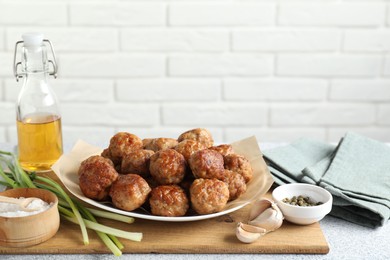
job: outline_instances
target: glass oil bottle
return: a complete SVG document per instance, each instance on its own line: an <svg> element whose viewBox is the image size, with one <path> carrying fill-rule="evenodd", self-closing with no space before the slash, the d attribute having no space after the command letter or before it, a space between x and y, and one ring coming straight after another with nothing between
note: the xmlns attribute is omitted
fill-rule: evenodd
<svg viewBox="0 0 390 260"><path fill-rule="evenodd" d="M50 41L44 38L43 34L37 33L28 33L22 35L23 41L18 41L15 46L14 61L14 74L17 81L23 77L23 84L17 100L16 109L16 115L18 138L18 153L19 161L23 169L36 172L49 171L51 167L62 154L63 150L61 118L58 103L56 96L48 82L48 77L52 76L56 77L57 71L57 65L54 50ZM19 46L21 50L21 62L16 61ZM50 50L53 60L48 59L48 50Z"/></svg>

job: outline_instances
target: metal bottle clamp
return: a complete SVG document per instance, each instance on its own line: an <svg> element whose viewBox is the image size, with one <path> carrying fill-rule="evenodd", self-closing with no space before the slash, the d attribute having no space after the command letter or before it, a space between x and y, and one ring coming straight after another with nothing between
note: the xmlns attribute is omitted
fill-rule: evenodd
<svg viewBox="0 0 390 260"><path fill-rule="evenodd" d="M19 73L18 70L18 66L23 64L19 61L20 62L16 62L16 58L18 45L24 43L24 41L17 41L15 45L14 58L14 63L13 70L16 81L19 81L19 78L24 78L22 77L26 74L24 73ZM53 68L53 71L49 72L49 75L54 76L54 78L57 78L57 73L58 69L56 61L56 58L53 46L49 40L48 39L44 39L43 42L45 42L49 44L53 56L53 60L48 60L48 62L52 64Z"/></svg>

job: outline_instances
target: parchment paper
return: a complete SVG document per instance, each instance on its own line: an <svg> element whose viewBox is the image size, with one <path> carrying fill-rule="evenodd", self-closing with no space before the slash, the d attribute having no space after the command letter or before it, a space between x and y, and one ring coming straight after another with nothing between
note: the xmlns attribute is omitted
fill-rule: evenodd
<svg viewBox="0 0 390 260"><path fill-rule="evenodd" d="M118 213L155 220L170 221L187 221L198 220L207 218L207 216L203 217L193 217L189 216L181 217L162 217L152 216L150 217L145 214L126 214L127 212L117 209L112 206L107 207L107 203L100 203L92 200L84 196L79 187L78 174L78 169L82 161L93 155L101 154L103 149L99 147L93 146L79 139L69 154L62 155L58 161L52 166L52 170L56 173L67 189L74 195L80 199L92 205L100 207L104 209ZM254 136L232 143L235 153L245 156L250 162L253 169L253 178L247 185L247 192L237 199L228 203L223 211L218 214L209 214L210 217L213 217L234 211L263 196L269 189L273 183L273 179L263 158L256 139Z"/></svg>

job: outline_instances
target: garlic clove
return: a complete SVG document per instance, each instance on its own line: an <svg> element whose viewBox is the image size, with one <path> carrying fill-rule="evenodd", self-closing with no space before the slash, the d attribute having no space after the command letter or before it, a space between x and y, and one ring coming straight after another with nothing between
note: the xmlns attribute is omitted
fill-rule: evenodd
<svg viewBox="0 0 390 260"><path fill-rule="evenodd" d="M262 199L255 201L250 212L250 217L248 223L246 224L239 222L236 228L236 235L238 239L242 242L247 243L251 243L255 241L266 234L277 229L282 225L284 217L281 211L277 205L272 201L268 199Z"/></svg>
<svg viewBox="0 0 390 260"><path fill-rule="evenodd" d="M253 205L251 210L249 219L248 224L257 226L265 229L269 232L274 231L282 225L284 217L281 211L277 205L272 200L266 199L260 199L255 201Z"/></svg>
<svg viewBox="0 0 390 260"><path fill-rule="evenodd" d="M252 220L247 223L250 225L252 225L263 228L269 232L273 231L277 229L282 225L283 221L283 217L280 211L271 207L264 211L258 216Z"/></svg>
<svg viewBox="0 0 390 260"><path fill-rule="evenodd" d="M249 220L252 220L262 213L264 211L270 207L271 207L273 202L271 200L267 199L263 198L265 199L259 199L254 202L251 209L249 217Z"/></svg>
<svg viewBox="0 0 390 260"><path fill-rule="evenodd" d="M266 234L266 231L264 229L249 225L239 222L236 229L236 236L241 242L246 243L251 243L255 241L265 234Z"/></svg>
<svg viewBox="0 0 390 260"><path fill-rule="evenodd" d="M248 224L245 224L240 222L239 224L240 224L239 226L244 230L248 232L254 233L258 233L263 235L267 233L267 230L263 228L256 226Z"/></svg>

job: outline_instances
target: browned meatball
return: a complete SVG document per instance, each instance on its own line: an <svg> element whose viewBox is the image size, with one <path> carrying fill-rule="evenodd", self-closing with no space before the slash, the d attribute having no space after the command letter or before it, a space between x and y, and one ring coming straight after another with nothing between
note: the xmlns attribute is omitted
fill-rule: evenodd
<svg viewBox="0 0 390 260"><path fill-rule="evenodd" d="M201 178L194 181L190 188L190 195L192 208L199 214L209 214L219 212L223 210L226 205L229 198L229 191L228 186L225 182L215 179L203 179Z"/></svg>
<svg viewBox="0 0 390 260"><path fill-rule="evenodd" d="M206 147L203 143L193 140L192 140L189 139L181 141L176 147L175 145L174 149L183 155L186 160L187 161L188 161L190 157L194 152L205 149Z"/></svg>
<svg viewBox="0 0 390 260"><path fill-rule="evenodd" d="M207 149L203 149L205 150L200 150L192 154L189 160L189 164L195 178L206 178L208 179L213 178L222 179L224 173L223 156L219 153L215 151Z"/></svg>
<svg viewBox="0 0 390 260"><path fill-rule="evenodd" d="M187 139L198 141L202 143L206 146L206 148L213 146L214 142L211 134L207 129L201 128L197 128L185 132L181 134L178 138L179 143L180 142Z"/></svg>
<svg viewBox="0 0 390 260"><path fill-rule="evenodd" d="M141 150L136 150L124 155L122 159L121 168L121 173L125 174L128 173L133 173L138 174L144 177L146 177L150 174L149 170L149 166L150 158L154 153L153 151L140 149Z"/></svg>
<svg viewBox="0 0 390 260"><path fill-rule="evenodd" d="M153 189L150 197L149 202L151 209L152 214L154 215L172 217L184 216L189 208L189 202L187 197L183 189L176 185L162 185L164 186L159 186Z"/></svg>
<svg viewBox="0 0 390 260"><path fill-rule="evenodd" d="M176 184L180 183L183 179L185 175L186 169L185 161L184 156L172 149L166 149L156 152L150 159L150 164L149 168L152 176L158 183L163 184Z"/></svg>
<svg viewBox="0 0 390 260"><path fill-rule="evenodd" d="M233 147L229 144L221 144L223 145L214 146L209 148L209 149L214 150L220 153L224 156L226 156L228 154L234 153Z"/></svg>
<svg viewBox="0 0 390 260"><path fill-rule="evenodd" d="M223 181L228 184L229 192L229 202L230 200L234 200L236 199L246 192L246 184L245 180L243 176L235 172L229 170L225 170L224 180Z"/></svg>
<svg viewBox="0 0 390 260"><path fill-rule="evenodd" d="M88 158L82 162L80 166L78 171L79 179L79 185L81 190L86 197L97 200L104 200L108 198L109 189L114 181L118 178L118 174L114 168L112 161L108 159L101 156L96 155Z"/></svg>
<svg viewBox="0 0 390 260"><path fill-rule="evenodd" d="M112 157L117 161L117 160L121 161L122 157L126 154L134 150L141 149L143 146L142 140L140 138L133 134L125 132L120 132L116 134L110 139L109 149Z"/></svg>
<svg viewBox="0 0 390 260"><path fill-rule="evenodd" d="M253 175L253 170L249 161L243 156L236 154L229 154L225 156L224 157L224 168L238 173L244 177L246 183L247 183L252 179Z"/></svg>
<svg viewBox="0 0 390 260"><path fill-rule="evenodd" d="M136 174L128 174L119 176L117 180L112 184L109 195L111 196L113 204L118 208L123 210L130 211L134 210L140 207L147 199L151 189L146 181L140 176Z"/></svg>
<svg viewBox="0 0 390 260"><path fill-rule="evenodd" d="M109 148L107 148L103 150L101 154L102 157L109 159L113 162L114 165L116 165L120 163L120 158L114 158L111 153Z"/></svg>
<svg viewBox="0 0 390 260"><path fill-rule="evenodd" d="M144 146L145 148L146 149L151 150L156 152L161 150L168 149L175 147L178 143L179 142L175 139L171 138L157 138L153 139Z"/></svg>
<svg viewBox="0 0 390 260"><path fill-rule="evenodd" d="M110 152L109 148L105 148L102 152L101 155L102 157L110 159L109 157L111 156L111 152Z"/></svg>
<svg viewBox="0 0 390 260"><path fill-rule="evenodd" d="M149 143L153 141L154 138L144 138L146 139L142 139L143 147L145 150L146 148L146 147Z"/></svg>

